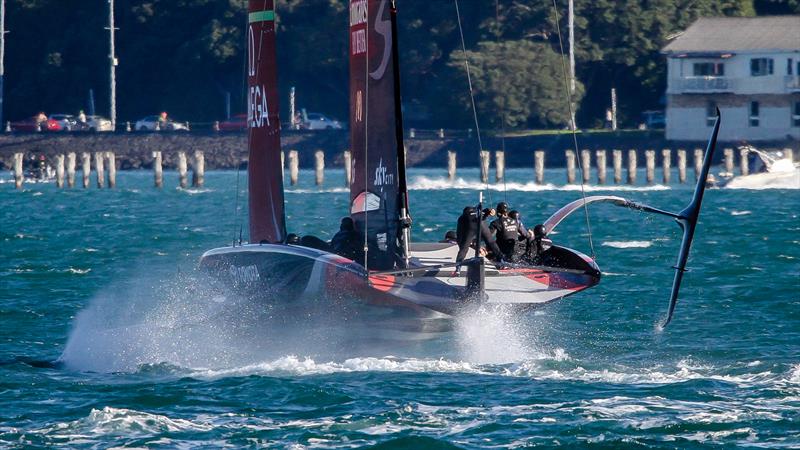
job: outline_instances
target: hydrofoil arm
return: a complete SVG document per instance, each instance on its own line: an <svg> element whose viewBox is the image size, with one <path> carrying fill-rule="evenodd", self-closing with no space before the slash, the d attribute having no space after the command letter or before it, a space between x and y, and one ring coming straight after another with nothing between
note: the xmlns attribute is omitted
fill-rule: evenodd
<svg viewBox="0 0 800 450"><path fill-rule="evenodd" d="M660 327L665 327L672 319L677 301L680 287L687 262L698 218L716 143L721 119L719 109L717 109L715 125L707 147L701 172L699 176L691 202L679 213L675 213L652 207L648 205L631 201L617 196L591 196L573 201L560 209L544 222L545 234L548 234L571 213L592 203L605 202L618 206L646 212L668 216L674 218L683 231L683 236L677 260L674 269L676 270L671 292L667 316Z"/></svg>

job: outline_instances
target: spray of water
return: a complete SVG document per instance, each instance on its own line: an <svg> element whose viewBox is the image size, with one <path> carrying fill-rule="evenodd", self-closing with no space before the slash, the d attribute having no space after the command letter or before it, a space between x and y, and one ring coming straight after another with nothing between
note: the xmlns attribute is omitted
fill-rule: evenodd
<svg viewBox="0 0 800 450"><path fill-rule="evenodd" d="M421 361L451 361L469 364L504 364L539 358L532 314L518 315L498 307L479 307L453 320L438 318L429 324L415 317L395 317L376 307L357 307L357 299L284 298L287 294L278 292L257 301L238 297L199 272L189 272L161 279L146 275L132 276L101 291L75 319L73 328L59 362L71 370L102 372L131 372L164 364L182 369L218 371L266 364L286 358L303 362L309 358L317 363L347 361L353 358L382 358L395 364L397 360L417 364ZM416 324L429 333L409 332Z"/></svg>

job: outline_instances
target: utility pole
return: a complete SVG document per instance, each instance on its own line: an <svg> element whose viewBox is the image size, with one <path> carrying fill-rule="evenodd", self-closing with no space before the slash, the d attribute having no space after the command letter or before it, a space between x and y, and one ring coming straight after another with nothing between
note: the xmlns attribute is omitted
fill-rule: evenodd
<svg viewBox="0 0 800 450"><path fill-rule="evenodd" d="M109 6L109 28L110 48L109 58L110 60L110 119L112 127L112 131L116 129L116 90L115 69L118 62L115 53L115 37L114 16L114 0L108 0Z"/></svg>
<svg viewBox="0 0 800 450"><path fill-rule="evenodd" d="M570 98L571 102L574 97L576 89L575 72L574 43L574 9L573 0L569 0L568 5L568 30L569 52L570 87ZM572 121L571 125L574 131L577 127L575 120L575 109L573 104L571 121Z"/></svg>
<svg viewBox="0 0 800 450"><path fill-rule="evenodd" d="M5 42L5 33L6 35L5 26L5 0L0 0L0 125L4 124L3 123L4 91L4 64Z"/></svg>

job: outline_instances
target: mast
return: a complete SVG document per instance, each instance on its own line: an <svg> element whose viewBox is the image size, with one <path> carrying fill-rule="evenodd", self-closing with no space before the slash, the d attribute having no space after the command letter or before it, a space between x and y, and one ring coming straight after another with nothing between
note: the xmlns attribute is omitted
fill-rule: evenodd
<svg viewBox="0 0 800 450"><path fill-rule="evenodd" d="M397 147L398 189L398 201L400 206L399 217L402 237L401 242L403 259L406 267L408 266L410 254L409 250L410 242L410 233L411 219L409 213L407 180L406 179L406 162L404 140L404 132L402 116L402 107L400 82L397 15L396 0L392 0L391 8L392 42L392 54L394 79L395 119L395 135Z"/></svg>
<svg viewBox="0 0 800 450"><path fill-rule="evenodd" d="M285 243L286 231L284 208L283 176L281 158L278 84L276 62L276 46L274 0L249 0L248 13L247 45L248 113L248 141L249 153L248 172L249 206L250 216L249 227L251 243Z"/></svg>
<svg viewBox="0 0 800 450"><path fill-rule="evenodd" d="M390 270L404 264L406 239L400 218L407 216L405 189L404 153L402 141L402 122L400 118L399 85L397 80L394 14L394 3L390 0L349 0L350 11L349 18L350 44L349 48L350 68L350 132L353 163L353 178L350 190L350 214L359 233L364 235L367 252L367 261L359 261L370 269Z"/></svg>
<svg viewBox="0 0 800 450"><path fill-rule="evenodd" d="M569 0L568 5L568 26L569 56L570 100L571 102L574 97L576 89L575 70L574 45L574 7L573 0ZM577 128L575 118L574 107L571 114L571 127L573 130Z"/></svg>
<svg viewBox="0 0 800 450"><path fill-rule="evenodd" d="M116 91L115 68L117 64L117 60L115 54L115 37L114 14L114 0L108 0L109 6L109 34L110 50L109 54L110 70L110 118L112 130L116 130Z"/></svg>
<svg viewBox="0 0 800 450"><path fill-rule="evenodd" d="M4 90L4 64L5 42L5 33L6 35L5 26L5 0L0 0L0 126L3 122Z"/></svg>

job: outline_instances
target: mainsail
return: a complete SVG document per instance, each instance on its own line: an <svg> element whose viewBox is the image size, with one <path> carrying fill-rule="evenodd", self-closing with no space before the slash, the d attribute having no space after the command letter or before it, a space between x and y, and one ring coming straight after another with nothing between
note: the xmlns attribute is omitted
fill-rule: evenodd
<svg viewBox="0 0 800 450"><path fill-rule="evenodd" d="M247 41L248 57L247 63L248 77L248 129L249 159L248 168L250 228L250 243L279 243L284 241L286 236L280 141L279 102L276 62L276 46L274 0L249 0Z"/></svg>
<svg viewBox="0 0 800 450"><path fill-rule="evenodd" d="M366 265L371 269L391 269L403 259L401 218L406 210L404 156L402 149L402 125L399 104L399 82L397 74L397 53L394 32L396 28L393 5L389 0L350 0L350 121L353 164L351 190L351 215L359 232L366 235L368 249Z"/></svg>

